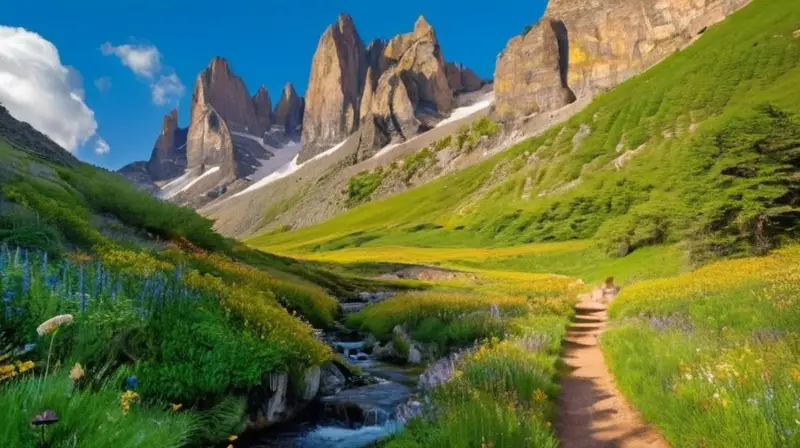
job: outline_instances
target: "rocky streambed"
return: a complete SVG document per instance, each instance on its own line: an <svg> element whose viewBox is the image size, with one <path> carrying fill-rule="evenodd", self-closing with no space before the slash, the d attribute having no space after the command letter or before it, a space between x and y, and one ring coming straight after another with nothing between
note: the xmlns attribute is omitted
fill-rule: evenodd
<svg viewBox="0 0 800 448"><path fill-rule="evenodd" d="M324 338L339 356L337 361L330 362L307 374L304 395L313 396L301 409L291 406L282 406L289 411L272 414L284 416L289 423L281 422L242 437L238 446L254 448L271 447L324 448L357 448L369 446L403 428L403 421L422 407L415 398L426 383L422 359L413 352L404 358L414 362L404 362L390 343L382 345L373 339L343 329ZM368 303L385 299L389 296L363 297L363 302L342 305L345 315L356 311ZM270 413L270 404L280 397L280 387L274 390L274 378L261 400L266 400L266 415ZM308 384L309 380L319 387L316 391ZM401 337L405 337L402 329L398 328ZM414 343L409 340L411 348L415 350Z"/></svg>

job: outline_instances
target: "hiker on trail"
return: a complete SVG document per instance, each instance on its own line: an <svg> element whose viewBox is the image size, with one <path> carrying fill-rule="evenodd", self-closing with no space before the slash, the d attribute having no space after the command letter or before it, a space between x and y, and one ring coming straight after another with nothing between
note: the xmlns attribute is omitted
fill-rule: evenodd
<svg viewBox="0 0 800 448"><path fill-rule="evenodd" d="M601 288L602 293L601 298L606 300L606 298L611 299L615 297L619 292L620 288L614 284L614 277L608 277L605 281L604 285Z"/></svg>

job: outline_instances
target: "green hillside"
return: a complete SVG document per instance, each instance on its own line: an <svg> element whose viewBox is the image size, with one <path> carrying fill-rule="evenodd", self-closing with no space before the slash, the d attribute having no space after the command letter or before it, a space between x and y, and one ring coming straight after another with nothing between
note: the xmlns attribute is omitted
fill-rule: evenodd
<svg viewBox="0 0 800 448"><path fill-rule="evenodd" d="M253 251L212 231L211 222L187 208L179 208L133 188L118 175L80 162L47 138L0 108L0 367L0 407L9 412L0 423L0 438L5 446L35 446L28 423L34 412L53 409L62 421L52 440L79 440L79 446L173 446L213 443L241 431L245 419L243 397L261 385L264 372L288 372L292 388L301 387L305 371L332 358L331 350L316 337L314 328L330 328L339 312L339 304L328 292L343 296L374 288L376 281L338 275L298 261ZM57 315L72 315L72 323L46 332L37 327ZM124 428L111 430L106 421L122 417L134 406ZM179 414L163 411L171 402L185 411ZM137 395L120 398L126 388Z"/></svg>
<svg viewBox="0 0 800 448"><path fill-rule="evenodd" d="M783 239L798 236L800 178L796 176L800 162L797 145L800 140L800 43L795 32L800 26L800 6L792 0L757 1L705 32L695 44L594 100L592 104L563 125L513 147L478 165L386 200L365 204L322 224L292 232L258 236L247 241L253 246L287 252L325 251L357 246L367 247L396 244L430 247L467 246L479 247L574 239L596 239L610 255L624 255L642 246L686 240L691 244L691 253L696 259L760 251Z"/></svg>

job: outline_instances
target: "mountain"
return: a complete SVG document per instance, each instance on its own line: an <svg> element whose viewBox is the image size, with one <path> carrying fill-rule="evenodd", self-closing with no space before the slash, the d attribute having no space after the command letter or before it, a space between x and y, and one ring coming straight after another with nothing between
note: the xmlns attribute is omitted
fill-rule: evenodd
<svg viewBox="0 0 800 448"><path fill-rule="evenodd" d="M365 47L350 16L343 15L322 34L312 63L305 115L303 147L297 162L303 162L333 147L363 128L359 144L359 160L366 160L390 142L402 142L430 128L451 113L454 103L454 94L479 90L484 83L470 70L451 65L449 76L439 43L432 26L420 15L411 32L395 36L387 42L379 39L372 41Z"/></svg>
<svg viewBox="0 0 800 448"><path fill-rule="evenodd" d="M421 16L412 32L396 36L390 40L375 39L365 47L350 16L343 14L323 32L311 64L308 91L305 98L299 96L291 84L287 82L274 108L268 90L262 85L251 98L245 83L233 71L227 60L217 57L199 74L194 85L190 123L187 129L178 128L176 112L166 116L149 161L128 164L119 171L137 185L166 199L198 208L258 186L260 182L285 175L357 134L357 160L366 160L390 143L400 143L430 128L449 115L457 101L454 94L465 94L482 88L485 84L469 69L445 62L433 29Z"/></svg>
<svg viewBox="0 0 800 448"><path fill-rule="evenodd" d="M709 26L691 46L670 53L665 60L595 98L567 120L467 168L441 175L405 192L376 195L400 173L416 176L421 163L433 170L448 162L450 150L436 151L436 143L395 165L381 165L350 176L344 196L359 199L350 209L314 226L292 226L279 217L314 214L313 209L293 211L309 192L267 212L275 226L265 225L252 244L284 250L319 250L409 244L427 247L512 245L536 242L592 239L609 254L619 257L649 246L681 242L693 261L737 254L759 253L800 235L800 95L800 9L782 13L761 0L741 10L717 25ZM496 92L507 88L503 75L496 78ZM512 39L511 48L531 37ZM223 231L228 223L223 220L216 223Z"/></svg>
<svg viewBox="0 0 800 448"><path fill-rule="evenodd" d="M302 122L303 99L298 97L291 84L287 84L274 112L269 92L262 85L251 98L245 83L234 73L227 60L216 56L198 76L195 82L191 106L190 125L186 128L178 128L176 110L166 116L149 161L129 164L119 171L142 188L152 190L161 197L182 203L199 206L223 194L231 187L255 174L266 175L296 155L297 147L291 143L299 138L298 130Z"/></svg>
<svg viewBox="0 0 800 448"><path fill-rule="evenodd" d="M219 231L240 236L265 229L296 228L319 223L366 200L377 200L432 181L447 174L464 169L570 118L590 104L593 98L695 41L705 30L747 2L738 0L720 0L693 3L680 0L651 0L640 4L622 0L587 4L564 0L551 2L542 19L511 39L498 57L493 84L484 84L467 68L445 61L433 27L421 16L411 32L399 35L387 41L372 41L367 47L366 81L359 106L359 129L332 154L319 161L248 191L248 197L236 196L202 210L216 220ZM579 142L591 128L588 124L575 140ZM491 107L488 121L482 119ZM359 189L363 181L369 188Z"/></svg>
<svg viewBox="0 0 800 448"><path fill-rule="evenodd" d="M511 39L497 60L495 75L497 114L504 118L516 118L560 108L582 97L589 97L615 86L689 44L708 28L749 2L749 0L706 0L697 2L685 0L648 0L640 2L617 0L602 2L587 2L572 0L551 0L541 20L524 33Z"/></svg>

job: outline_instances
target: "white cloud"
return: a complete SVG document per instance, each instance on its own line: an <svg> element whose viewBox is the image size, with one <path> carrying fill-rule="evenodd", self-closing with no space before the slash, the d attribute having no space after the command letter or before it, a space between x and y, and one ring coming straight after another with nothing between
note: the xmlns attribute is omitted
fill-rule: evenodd
<svg viewBox="0 0 800 448"><path fill-rule="evenodd" d="M109 145L103 138L99 137L98 137L95 142L95 153L99 155L104 155L110 152L110 147Z"/></svg>
<svg viewBox="0 0 800 448"><path fill-rule="evenodd" d="M116 55L124 65L129 68L138 76L147 78L151 78L160 71L161 67L160 59L161 55L157 48L151 45L133 45L127 44L116 46L112 45L109 41L100 46L100 49L104 55Z"/></svg>
<svg viewBox="0 0 800 448"><path fill-rule="evenodd" d="M100 78L99 78L94 81L94 84L96 88L99 92L103 93L107 91L111 88L112 83L110 77L105 76Z"/></svg>
<svg viewBox="0 0 800 448"><path fill-rule="evenodd" d="M100 48L104 55L116 55L124 65L128 67L139 77L150 80L151 100L156 105L161 106L177 102L185 92L185 87L179 78L170 68L161 65L161 53L154 45L132 45L128 44L116 46L107 41ZM96 84L101 80L97 80L95 84L99 90L103 91L101 85ZM107 83L110 88L110 78Z"/></svg>
<svg viewBox="0 0 800 448"><path fill-rule="evenodd" d="M62 66L57 48L39 35L21 28L0 26L0 101L16 119L27 122L40 131L71 152L95 135L97 128L94 113L83 101L82 77L74 68Z"/></svg>
<svg viewBox="0 0 800 448"><path fill-rule="evenodd" d="M160 75L159 80L151 84L152 102L157 105L164 105L176 102L185 93L185 88L176 74L173 73L169 75Z"/></svg>

